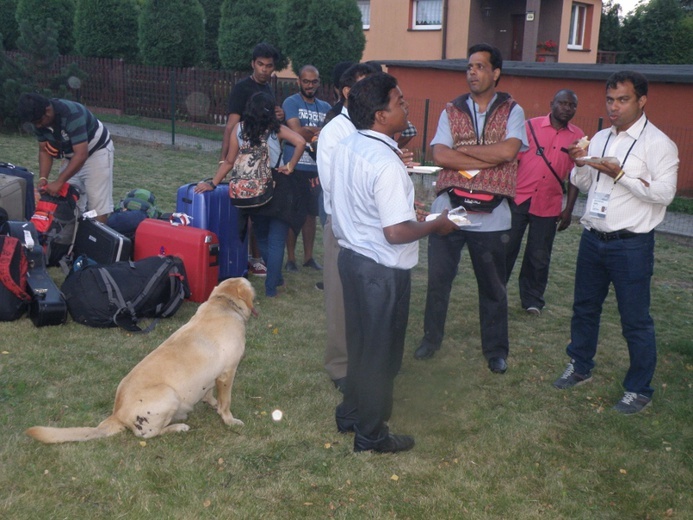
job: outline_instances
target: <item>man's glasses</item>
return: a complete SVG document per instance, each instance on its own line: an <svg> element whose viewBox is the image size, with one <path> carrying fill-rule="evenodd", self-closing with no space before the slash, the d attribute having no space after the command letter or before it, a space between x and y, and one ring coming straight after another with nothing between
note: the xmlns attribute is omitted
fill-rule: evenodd
<svg viewBox="0 0 693 520"><path fill-rule="evenodd" d="M306 79L302 79L300 80L303 85L310 85L317 86L320 82L320 80L319 79L311 80Z"/></svg>

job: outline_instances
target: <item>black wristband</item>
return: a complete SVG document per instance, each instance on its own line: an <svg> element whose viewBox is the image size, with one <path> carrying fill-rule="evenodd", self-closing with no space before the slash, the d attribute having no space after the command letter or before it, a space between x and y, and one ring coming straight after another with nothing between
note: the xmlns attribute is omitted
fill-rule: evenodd
<svg viewBox="0 0 693 520"><path fill-rule="evenodd" d="M206 181L208 185L212 187L212 190L216 189L217 187L218 186L213 183L213 180L208 180L210 181Z"/></svg>

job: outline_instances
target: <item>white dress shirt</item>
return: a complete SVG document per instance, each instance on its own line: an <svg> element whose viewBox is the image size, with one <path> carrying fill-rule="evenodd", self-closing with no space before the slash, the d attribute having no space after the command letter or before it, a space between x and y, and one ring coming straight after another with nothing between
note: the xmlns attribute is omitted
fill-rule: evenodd
<svg viewBox="0 0 693 520"><path fill-rule="evenodd" d="M317 160L318 174L323 192L324 210L328 215L332 215L331 184L331 175L330 171L331 165L332 155L337 145L341 140L355 132L356 129L348 116L348 111L346 107L342 107L342 112L331 120L320 132L318 141Z"/></svg>
<svg viewBox="0 0 693 520"><path fill-rule="evenodd" d="M414 188L404 164L396 151L398 143L386 135L370 130L363 130L352 134L338 143L332 156L330 175L332 179L332 227L340 246L354 251L365 256L386 267L411 270L418 262L418 241L406 244L391 244L386 240L383 229L407 221L416 221L414 206Z"/></svg>
<svg viewBox="0 0 693 520"><path fill-rule="evenodd" d="M630 128L617 134L615 127L600 131L591 140L588 151L589 156L614 157L621 162L624 175L617 183L609 176L588 165L574 168L571 173L571 183L588 194L585 213L580 222L587 228L603 232L624 230L636 233L646 233L652 230L663 220L667 207L675 197L679 162L677 145L643 115ZM609 195L604 218L599 218L592 210L595 198L599 198Z"/></svg>

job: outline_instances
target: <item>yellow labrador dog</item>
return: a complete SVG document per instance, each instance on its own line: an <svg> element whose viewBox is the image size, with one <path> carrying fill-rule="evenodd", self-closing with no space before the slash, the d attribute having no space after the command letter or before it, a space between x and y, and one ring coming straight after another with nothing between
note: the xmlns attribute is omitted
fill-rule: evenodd
<svg viewBox="0 0 693 520"><path fill-rule="evenodd" d="M129 428L136 436L147 439L165 433L189 431L189 425L171 422L185 420L187 415L201 399L215 408L226 425L243 425L242 421L234 418L230 410L231 391L236 371L245 349L245 327L250 315L255 313L253 305L255 293L249 281L243 278L233 278L224 281L215 288L206 302L201 305L190 321L178 330L140 362L118 385L113 413L96 427L57 428L36 426L26 430L26 434L44 443L59 443L73 441L85 441L110 436ZM212 393L216 387L216 399Z"/></svg>

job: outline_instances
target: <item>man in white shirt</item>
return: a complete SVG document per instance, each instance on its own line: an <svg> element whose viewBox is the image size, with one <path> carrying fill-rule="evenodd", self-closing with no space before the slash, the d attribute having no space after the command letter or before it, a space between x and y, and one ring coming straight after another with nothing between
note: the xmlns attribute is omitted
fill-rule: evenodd
<svg viewBox="0 0 693 520"><path fill-rule="evenodd" d="M343 401L336 409L336 421L339 432L355 432L354 451L396 452L411 449L415 444L411 436L391 434L387 425L392 409L394 379L401 365L408 316L411 285L410 271L418 261L418 239L432 233L447 234L458 229L444 211L437 219L427 222L417 222L414 207L414 189L393 136L407 127L408 106L394 77L381 72L369 76L354 85L349 94L349 115L357 131L339 142L333 154L331 168L332 226L340 246L338 265L343 288L348 359L347 378Z"/></svg>
<svg viewBox="0 0 693 520"><path fill-rule="evenodd" d="M346 379L347 363L346 335L344 323L344 305L341 282L337 265L337 259L340 247L332 231L332 212L330 168L334 151L339 142L356 131L347 111L349 91L358 81L378 71L369 64L355 64L348 68L340 78L342 105L341 113L328 122L321 131L317 150L317 163L325 211L327 216L323 232L324 251L323 262L323 273L325 306L327 329L327 340L324 358L324 366L336 388L343 392Z"/></svg>
<svg viewBox="0 0 693 520"><path fill-rule="evenodd" d="M663 220L667 206L675 197L679 159L676 145L648 119L644 112L648 90L647 78L638 72L624 71L613 74L606 82L606 108L612 127L601 131L594 136L587 151L574 144L570 149L571 156L577 163L571 174L571 183L588 194L585 213L581 220L584 228L579 248L576 268L571 339L566 351L571 360L562 376L553 383L557 389L566 389L591 381L597 345L602 307L610 286L613 282L621 320L622 332L627 342L630 356L630 366L623 383L625 394L613 409L624 414L636 414L650 404L654 391L651 384L656 365L656 349L654 324L649 312L651 279L654 265L654 228ZM598 157L598 161L581 159L587 156Z"/></svg>

